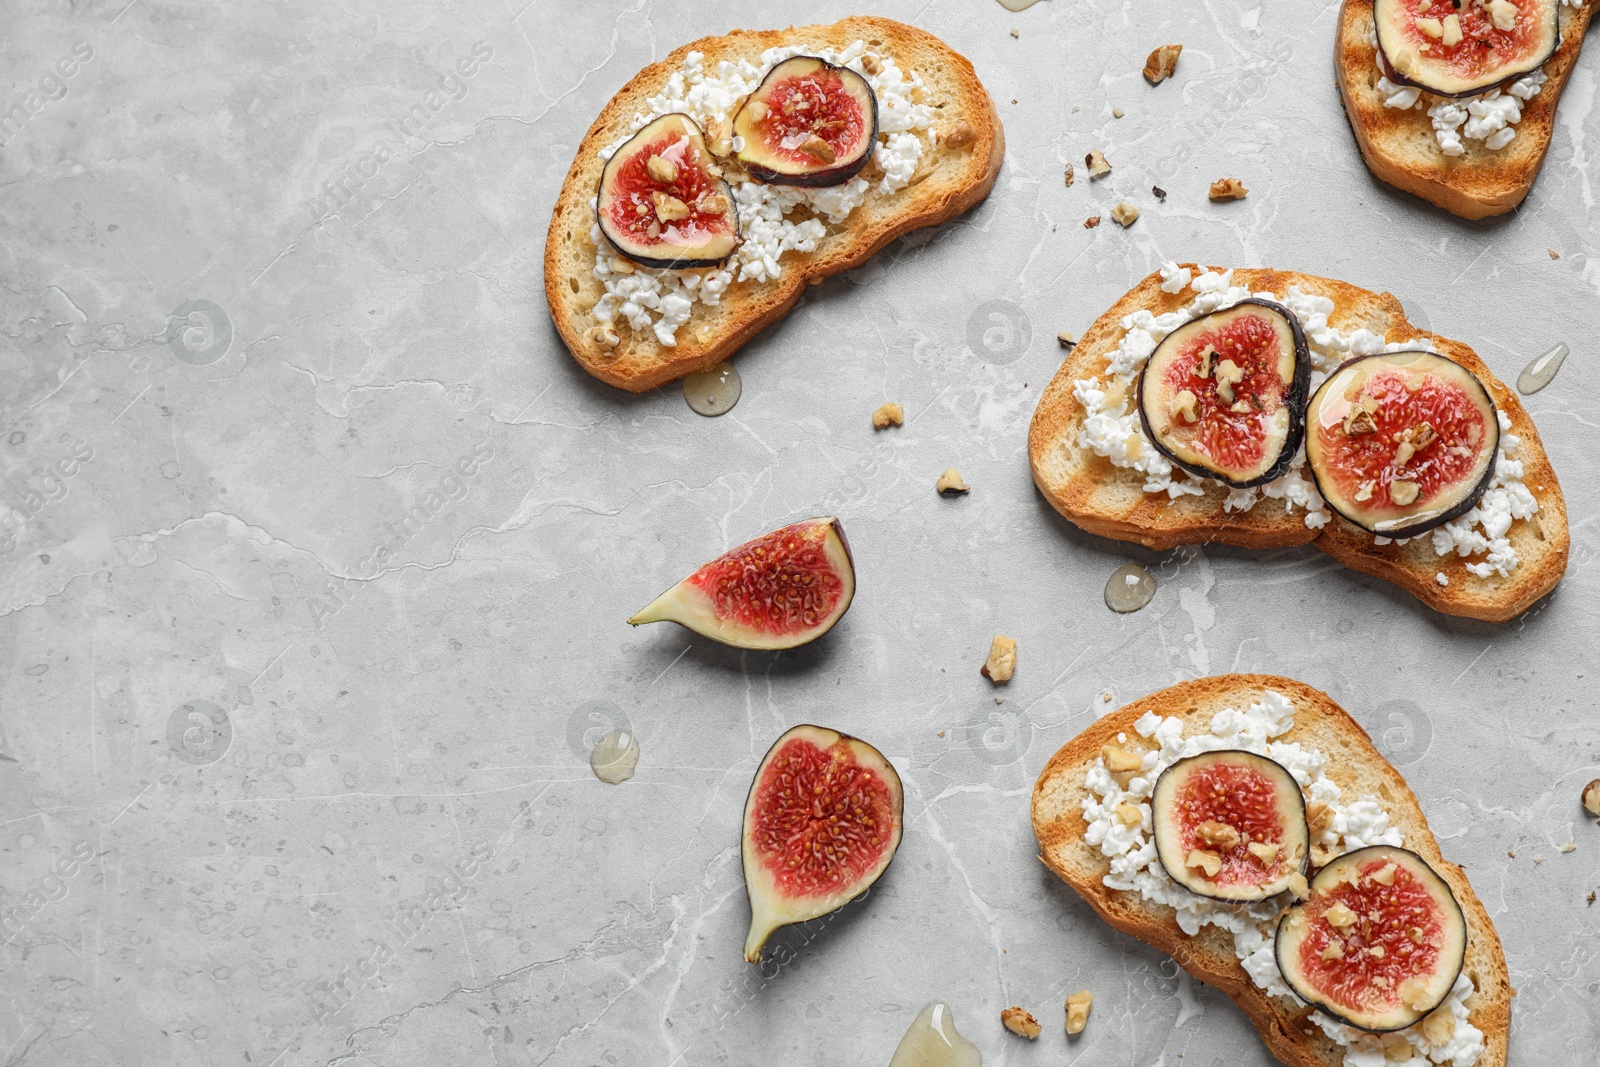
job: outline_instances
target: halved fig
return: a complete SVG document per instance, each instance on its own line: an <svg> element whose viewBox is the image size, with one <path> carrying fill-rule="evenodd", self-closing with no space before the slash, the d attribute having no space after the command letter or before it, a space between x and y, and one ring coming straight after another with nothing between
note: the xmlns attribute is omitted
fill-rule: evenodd
<svg viewBox="0 0 1600 1067"><path fill-rule="evenodd" d="M1537 69L1553 55L1560 45L1559 0L1475 0L1465 3L1448 0L1374 0L1373 13L1380 65L1392 81L1417 87L1442 97L1471 96Z"/></svg>
<svg viewBox="0 0 1600 1067"><path fill-rule="evenodd" d="M1182 759L1169 766L1158 778L1152 794L1153 835L1159 862L1173 880L1201 896L1233 902L1262 900L1285 891L1295 875L1304 873L1308 853L1309 833L1303 796L1291 773L1272 759L1243 750L1218 750Z"/></svg>
<svg viewBox="0 0 1600 1067"><path fill-rule="evenodd" d="M828 517L805 520L779 529L744 544L707 563L628 620L633 625L664 621L675 622L714 640L739 648L774 650L791 648L810 642L829 631L849 607L855 590L854 564L839 519Z"/></svg>
<svg viewBox="0 0 1600 1067"><path fill-rule="evenodd" d="M869 159L878 133L876 96L867 81L858 73L813 56L796 56L775 65L734 116L732 133L743 141L734 155L751 175L762 182L814 187L841 184L855 175Z"/></svg>
<svg viewBox="0 0 1600 1067"><path fill-rule="evenodd" d="M1416 853L1388 846L1373 846L1346 853L1321 869L1310 883L1310 893L1280 920L1275 941L1276 962L1286 982L1299 997L1329 1016L1365 1031L1382 1032L1404 1029L1416 1023L1446 999L1463 966L1468 934L1465 918L1447 882Z"/></svg>
<svg viewBox="0 0 1600 1067"><path fill-rule="evenodd" d="M740 237L737 210L730 186L723 180L697 123L686 114L675 113L662 116L645 125L616 151L602 170L596 208L602 235L623 256L646 267L678 269L712 267L724 262L738 248Z"/></svg>
<svg viewBox="0 0 1600 1067"><path fill-rule="evenodd" d="M1321 385L1308 406L1306 456L1319 490L1329 505L1347 520L1373 533L1394 538L1412 537L1461 516L1477 503L1493 477L1500 434L1494 399L1474 374L1448 358L1429 352L1411 351L1362 356L1345 363Z"/></svg>
<svg viewBox="0 0 1600 1067"><path fill-rule="evenodd" d="M863 741L817 725L799 725L782 734L762 760L748 795L743 818L742 853L745 879L752 915L744 956L749 962L759 962L766 939L779 927L828 915L868 889L886 871L902 837L903 790L897 772L877 749Z"/></svg>
<svg viewBox="0 0 1600 1067"><path fill-rule="evenodd" d="M1281 476L1290 466L1302 438L1302 412L1308 387L1309 348L1297 318L1282 305L1254 298L1196 319L1169 333L1154 350L1138 380L1138 405L1144 429L1159 451L1188 472L1238 488L1260 485Z"/></svg>

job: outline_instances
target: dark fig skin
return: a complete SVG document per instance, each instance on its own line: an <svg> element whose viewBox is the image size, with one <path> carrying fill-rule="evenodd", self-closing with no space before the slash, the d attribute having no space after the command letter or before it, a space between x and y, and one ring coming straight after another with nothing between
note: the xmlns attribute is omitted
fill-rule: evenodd
<svg viewBox="0 0 1600 1067"><path fill-rule="evenodd" d="M597 212L601 233L607 245L619 255L638 265L654 269L702 269L722 266L733 255L742 239L737 237L734 245L727 255L713 258L678 257L652 257L626 247L612 236L602 212ZM640 137L645 135L655 123L655 119L639 130L618 148L602 169L596 193L596 206L604 205L607 178L613 167L620 164ZM721 181L734 235L740 235L738 206L726 181ZM704 132L690 115L679 113L673 113L695 128L703 147L705 143Z"/></svg>
<svg viewBox="0 0 1600 1067"><path fill-rule="evenodd" d="M1406 527L1383 531L1375 531L1343 511L1327 494L1315 464L1306 464L1327 506L1342 519L1367 532L1395 540L1411 538L1458 519L1477 505L1493 480L1498 464L1498 409L1492 393L1466 367L1462 371L1476 381L1488 405L1489 422L1496 427L1496 447L1479 482L1462 500L1441 514ZM1309 417L1330 385L1348 368L1362 361L1409 354L1404 352L1376 353L1348 360L1333 371L1312 396L1306 410Z"/></svg>
<svg viewBox="0 0 1600 1067"><path fill-rule="evenodd" d="M860 82L869 104L869 131L859 156L829 169L794 173L777 170L749 158L742 152L736 153L736 157L749 175L762 183L812 188L826 187L842 184L856 175L871 158L879 131L877 96L865 78L853 70L830 63L818 57L797 56L790 59L811 59L845 78L853 78ZM763 92L768 82L789 60L785 60L774 66L747 99L732 119L733 128L737 131L739 118L752 101L764 100Z"/></svg>
<svg viewBox="0 0 1600 1067"><path fill-rule="evenodd" d="M1417 1017L1394 1027L1374 1028L1365 1026L1340 1013L1338 1009L1317 999L1313 991L1301 988L1294 975L1292 967L1286 968L1280 954L1283 938L1275 937L1275 961L1285 982L1296 995L1318 1011L1341 1023L1366 1033L1389 1033L1406 1029L1415 1024L1426 1012L1420 1013ZM1436 894L1434 899L1443 905L1447 901L1463 931L1469 931L1464 914L1449 884L1420 856L1411 850L1390 846L1377 845L1354 850L1338 857L1334 862L1322 868L1310 882L1310 889L1315 894L1318 878L1336 863L1364 853L1378 851L1389 854L1403 853L1411 857L1421 868L1430 872L1444 893L1443 901ZM1299 909L1304 906L1304 901L1296 901L1279 921L1277 929L1281 933L1284 924ZM1451 987L1465 966L1465 954L1464 950L1461 958L1456 962L1450 983ZM1463 947L1468 939L1464 936Z"/></svg>
<svg viewBox="0 0 1600 1067"><path fill-rule="evenodd" d="M1382 39L1379 35L1376 50L1379 65L1384 76L1396 85L1416 88L1435 96L1452 99L1462 99L1483 94L1492 88L1503 87L1520 77L1540 68L1552 58L1559 49L1563 41L1559 26L1559 4L1556 4L1552 17L1557 21L1557 28L1548 52L1538 59L1536 63L1529 62L1523 69L1509 75L1497 83L1458 91L1443 91L1423 81L1411 79L1400 73L1390 61L1382 46ZM1373 13L1376 19L1376 3Z"/></svg>
<svg viewBox="0 0 1600 1067"><path fill-rule="evenodd" d="M1136 405L1144 433L1157 450L1176 466L1197 477L1221 483L1235 489L1256 487L1277 479L1288 471L1304 437L1306 401L1309 388L1310 362L1309 347L1299 320L1287 307L1267 300L1251 297L1190 322L1199 322L1213 315L1225 313L1245 305L1256 305L1275 312L1289 323L1295 351L1293 379L1282 403L1289 412L1289 426L1282 451L1272 466L1262 474L1246 480L1235 481L1205 467L1184 461L1164 447L1149 422L1144 403L1145 372L1150 362L1141 370L1136 382Z"/></svg>
<svg viewBox="0 0 1600 1067"><path fill-rule="evenodd" d="M1155 810L1155 798L1159 792L1162 779L1191 761L1196 759L1235 751L1277 767L1302 801L1299 807L1300 815L1300 827L1304 840L1309 843L1311 837L1302 795L1289 771L1268 757L1243 750L1216 750L1178 760L1161 773L1151 791L1152 823L1152 841L1154 841L1162 822ZM1243 902L1241 898L1231 897L1205 892L1191 884L1188 878L1180 872L1176 874L1168 869L1157 843L1157 862L1173 881L1195 895L1234 904ZM1309 852L1307 858L1303 858L1299 871L1305 873Z"/></svg>

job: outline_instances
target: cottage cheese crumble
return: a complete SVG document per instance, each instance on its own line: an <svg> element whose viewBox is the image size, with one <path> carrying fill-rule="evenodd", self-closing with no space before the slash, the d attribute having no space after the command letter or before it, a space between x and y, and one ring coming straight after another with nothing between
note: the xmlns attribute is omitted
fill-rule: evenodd
<svg viewBox="0 0 1600 1067"><path fill-rule="evenodd" d="M1298 742L1278 740L1293 727L1294 705L1287 697L1269 689L1247 710L1224 709L1213 716L1207 732L1184 737L1182 720L1147 712L1135 723L1135 732L1159 746L1143 755L1141 766L1123 789L1098 756L1087 774L1083 816L1087 825L1085 841L1110 859L1110 872L1102 879L1107 888L1138 893L1143 899L1175 908L1176 923L1190 937L1209 924L1232 933L1235 952L1251 981L1268 994L1299 1006L1303 1004L1283 981L1274 958L1275 923L1287 900L1282 896L1259 902L1232 904L1201 897L1176 884L1159 865L1152 834L1151 792L1160 773L1179 759L1219 749L1241 749L1270 757L1288 770L1310 799L1327 805L1333 814L1328 827L1310 843L1338 854L1377 844L1403 847L1403 837L1377 799L1367 796L1347 798L1341 788L1326 776L1327 756ZM1457 1019L1453 1036L1442 1045L1429 1042L1420 1023L1400 1032L1411 1046L1411 1057L1402 1061L1387 1060L1380 1039L1314 1011L1310 1018L1333 1040L1346 1047L1344 1067L1430 1067L1435 1063L1472 1067L1484 1053L1483 1033L1470 1023L1465 1002L1475 991L1471 979L1463 972L1439 1010L1447 1010ZM1142 821L1132 828L1114 815L1121 804L1131 804L1141 812Z"/></svg>
<svg viewBox="0 0 1600 1067"><path fill-rule="evenodd" d="M877 73L869 73L861 61L868 45L859 39L841 51L798 45L767 49L758 62L722 60L709 69L701 52L689 52L682 70L673 73L661 93L647 101L649 110L636 116L631 127L635 131L662 115L685 112L705 128L715 121L730 120L737 107L775 64L797 55L813 55L855 71L868 81L878 99L879 136L872 161L884 176L875 183L861 174L840 185L815 189L767 185L753 180L731 181L743 243L722 268L715 270L656 270L624 262L620 269L596 222L589 232L598 252L594 273L606 290L592 311L597 322L609 326L620 317L636 330L652 329L659 344L675 347L677 329L687 321L696 302L714 307L734 280L771 281L782 275L781 258L788 251L812 252L828 232L828 225L841 225L874 188L887 195L908 186L931 135L935 109L913 98L924 82L915 73L902 71L890 57L878 55ZM625 136L600 152L608 160L626 140Z"/></svg>
<svg viewBox="0 0 1600 1067"><path fill-rule="evenodd" d="M1145 493L1165 493L1170 500L1184 495L1203 496L1210 482L1196 478L1174 479L1174 465L1151 443L1137 412L1135 385L1137 375L1162 338L1193 319L1232 306L1251 296L1282 304L1297 318L1306 337L1311 359L1310 394L1341 364L1354 356L1410 350L1435 350L1425 338L1386 343L1382 337L1362 327L1347 334L1328 324L1335 307L1333 300L1290 286L1286 296L1232 285L1233 271L1199 273L1170 262L1161 267L1161 290L1174 295L1188 288L1198 295L1188 306L1158 316L1143 308L1119 321L1125 332L1102 375L1073 381L1073 395L1086 413L1076 444L1110 460L1113 465L1142 473ZM1477 577L1507 576L1519 559L1507 535L1512 520L1532 517L1539 504L1521 480L1524 466L1513 458L1521 440L1509 432L1510 420L1498 411L1502 434L1495 475L1479 504L1459 519L1431 531L1436 555L1471 556L1487 552L1487 560L1465 565ZM1306 527L1320 530L1332 517L1309 472L1303 443L1284 476L1256 488L1227 490L1223 503L1224 512L1249 511L1265 499L1282 501L1286 511L1304 510ZM1375 543L1388 544L1394 540L1378 536Z"/></svg>

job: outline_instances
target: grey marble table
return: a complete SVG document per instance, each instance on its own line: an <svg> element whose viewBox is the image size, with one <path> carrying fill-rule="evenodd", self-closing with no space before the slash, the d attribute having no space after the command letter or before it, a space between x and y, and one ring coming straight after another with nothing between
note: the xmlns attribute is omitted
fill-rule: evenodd
<svg viewBox="0 0 1600 1067"><path fill-rule="evenodd" d="M929 28L971 58L999 104L1010 146L994 195L962 221L899 241L872 264L822 285L738 358L745 398L720 420L691 414L677 388L628 397L582 375L550 328L539 268L549 210L579 139L607 98L643 65L699 35L853 14L853 3L590 2L0 0L0 104L13 109L0 149L0 497L7 515L0 598L0 1062L7 1065L882 1064L921 1004L942 997L991 1063L1257 1067L1270 1062L1241 1013L1155 952L1110 931L1037 863L1027 815L1030 784L1051 753L1103 710L1175 681L1233 669L1293 674L1334 694L1411 779L1450 857L1465 864L1502 934L1515 986L1514 1061L1577 1064L1600 1040L1600 829L1580 817L1578 789L1599 774L1595 331L1600 325L1600 57L1585 56L1566 96L1545 171L1521 211L1469 225L1376 184L1359 161L1332 83L1333 3L1051 1L1012 15L990 0L888 0L861 6ZM1291 267L1398 292L1416 321L1472 343L1502 378L1556 340L1575 350L1557 383L1528 401L1569 495L1574 553L1565 585L1524 618L1503 627L1447 619L1308 550L1147 552L1077 533L1030 486L1024 433L1037 396L1060 360L1054 333L1081 329L1132 282L1168 258ZM785 966L747 967L737 821L754 763L781 730L811 719L875 740L905 777L907 830L899 859L877 891L833 920L785 935ZM622 620L703 558L787 520L829 510L844 517L861 569L857 604L829 638L791 654L743 653ZM629 724L643 742L637 777L615 788L590 775L585 748L607 724ZM1130 558L1152 566L1161 588L1147 610L1117 617L1100 603L1106 575ZM976 670L995 631L1020 640L1020 667L1002 706ZM1060 998L1083 986L1098 994L1090 1030L1069 1048L1059 1032ZM1138 75L1150 47L1185 44L1177 79L1153 90ZM1109 180L1064 186L1062 166L1098 146L1115 165ZM1048 1029L1032 1047L1000 1031L998 1010L1031 1005ZM1124 196L1144 209L1133 228L1081 226ZM907 426L875 437L866 415L886 398L906 404ZM1230 174L1252 190L1242 204L1210 205L1205 186ZM931 484L950 465L974 487L964 500L939 500ZM988 301L998 301L1012 340L984 340Z"/></svg>

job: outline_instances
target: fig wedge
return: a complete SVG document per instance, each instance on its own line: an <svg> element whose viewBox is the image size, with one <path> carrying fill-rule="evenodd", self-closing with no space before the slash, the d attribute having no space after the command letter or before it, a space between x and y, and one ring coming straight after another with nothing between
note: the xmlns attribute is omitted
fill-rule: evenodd
<svg viewBox="0 0 1600 1067"><path fill-rule="evenodd" d="M752 917L745 947L745 960L757 964L768 937L779 927L828 915L864 892L887 870L902 837L903 791L897 771L877 749L863 741L824 727L800 724L783 734L766 754L756 772L744 810L741 854Z"/></svg>
<svg viewBox="0 0 1600 1067"><path fill-rule="evenodd" d="M815 187L842 184L861 170L873 153L878 131L876 96L866 79L854 71L813 56L796 56L776 64L738 111L733 120L733 133L739 140L735 156L753 178L766 183Z"/></svg>
<svg viewBox="0 0 1600 1067"><path fill-rule="evenodd" d="M1414 86L1438 96L1456 98L1474 95L1536 70L1554 54L1561 42L1558 0L1487 0L1453 4L1445 0L1374 0L1373 16L1380 63L1386 76L1397 83Z"/></svg>
<svg viewBox="0 0 1600 1067"><path fill-rule="evenodd" d="M1185 323L1164 338L1151 355L1137 381L1139 415L1145 431L1160 452L1188 472L1238 489L1260 485L1282 475L1291 463L1303 436L1303 410L1309 382L1309 349L1299 322L1287 308L1269 301L1252 298Z"/></svg>
<svg viewBox="0 0 1600 1067"><path fill-rule="evenodd" d="M833 627L850 606L856 586L853 562L840 520L824 516L789 525L744 544L707 563L628 620L631 625L670 621L732 647L767 650L790 649L817 639Z"/></svg>
<svg viewBox="0 0 1600 1067"><path fill-rule="evenodd" d="M1301 790L1288 770L1264 756L1241 750L1217 750L1178 760L1160 774L1152 793L1153 836L1160 864L1172 879L1198 895L1233 902L1262 900L1287 890L1295 875L1305 872L1310 838Z"/></svg>
<svg viewBox="0 0 1600 1067"><path fill-rule="evenodd" d="M722 178L698 125L689 115L672 112L646 124L614 153L603 169L596 201L599 224L604 239L621 255L645 267L667 269L705 268L720 265L736 251L741 240L737 210L731 188Z"/></svg>
<svg viewBox="0 0 1600 1067"><path fill-rule="evenodd" d="M1414 1025L1446 999L1464 963L1468 932L1464 914L1445 880L1416 853L1388 846L1373 846L1348 852L1321 869L1310 883L1309 897L1291 908L1276 928L1275 957L1284 979L1299 997L1329 1016L1363 1030L1385 1033Z"/></svg>
<svg viewBox="0 0 1600 1067"><path fill-rule="evenodd" d="M1500 432L1494 400L1481 381L1464 367L1440 355L1419 350L1358 357L1343 364L1319 388L1307 408L1306 458L1319 489L1331 508L1362 529L1391 538L1409 538L1462 516L1478 502L1495 474Z"/></svg>

